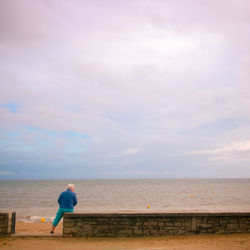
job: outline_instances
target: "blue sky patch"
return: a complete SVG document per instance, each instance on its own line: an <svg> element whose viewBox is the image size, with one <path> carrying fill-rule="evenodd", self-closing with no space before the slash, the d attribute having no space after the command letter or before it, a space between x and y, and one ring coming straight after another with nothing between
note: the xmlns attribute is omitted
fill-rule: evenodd
<svg viewBox="0 0 250 250"><path fill-rule="evenodd" d="M16 131L9 131L11 132L7 132L6 135L9 137L15 137L20 136L20 133Z"/></svg>
<svg viewBox="0 0 250 250"><path fill-rule="evenodd" d="M25 128L29 131L31 132L39 130L38 129L38 128L33 126L25 125L24 124L24 128Z"/></svg>
<svg viewBox="0 0 250 250"><path fill-rule="evenodd" d="M58 131L49 130L41 129L40 128L28 125L24 125L22 126L30 132L37 131L38 131L50 137L57 138L67 138L71 139L76 138L88 139L90 136L86 134L82 133L79 133L72 130Z"/></svg>
<svg viewBox="0 0 250 250"><path fill-rule="evenodd" d="M70 130L65 131L59 132L63 137L72 138L80 137L85 139L88 138L89 138L89 136L85 134L81 133L77 133L77 132Z"/></svg>
<svg viewBox="0 0 250 250"><path fill-rule="evenodd" d="M21 106L15 103L11 102L6 102L8 103L4 103L0 104L0 107L8 109L9 111L15 114L16 114L20 112L19 110L21 107Z"/></svg>

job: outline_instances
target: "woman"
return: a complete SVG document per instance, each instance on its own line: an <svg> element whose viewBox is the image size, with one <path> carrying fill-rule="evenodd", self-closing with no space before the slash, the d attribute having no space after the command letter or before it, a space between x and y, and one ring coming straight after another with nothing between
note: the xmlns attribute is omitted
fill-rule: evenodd
<svg viewBox="0 0 250 250"><path fill-rule="evenodd" d="M63 216L64 213L71 213L74 211L74 207L77 203L77 198L75 193L74 192L75 185L73 184L68 184L67 186L67 190L61 193L61 194L58 199L58 202L60 206L57 213L56 217L53 222L51 232L52 235L54 232L56 227Z"/></svg>

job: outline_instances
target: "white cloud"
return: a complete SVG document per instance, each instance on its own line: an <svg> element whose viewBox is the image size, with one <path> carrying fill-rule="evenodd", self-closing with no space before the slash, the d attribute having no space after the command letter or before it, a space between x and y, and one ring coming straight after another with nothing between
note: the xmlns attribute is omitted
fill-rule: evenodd
<svg viewBox="0 0 250 250"><path fill-rule="evenodd" d="M122 154L123 155L130 155L138 153L140 150L140 148L136 147L131 147L133 148L128 148L123 151Z"/></svg>
<svg viewBox="0 0 250 250"><path fill-rule="evenodd" d="M195 150L188 154L192 155L215 155L226 154L230 153L246 151L250 151L250 141L242 141L244 142L239 142L228 145L220 148L204 150ZM214 159L218 159L220 158L216 158ZM223 160L223 157L222 158Z"/></svg>

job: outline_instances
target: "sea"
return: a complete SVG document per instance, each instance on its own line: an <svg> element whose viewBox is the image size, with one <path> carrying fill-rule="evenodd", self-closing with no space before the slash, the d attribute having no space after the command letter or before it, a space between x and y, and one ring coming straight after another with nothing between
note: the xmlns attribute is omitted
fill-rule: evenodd
<svg viewBox="0 0 250 250"><path fill-rule="evenodd" d="M16 211L18 221L32 222L39 221L43 218L47 221L53 221L58 208L57 200L61 192L65 190L67 184L72 183L76 185L75 190L78 200L78 204L75 208L75 212L91 213L106 212L141 212L145 213L152 212L250 212L250 179L108 179L102 179L92 180L83 179L81 180L0 180L0 211Z"/></svg>

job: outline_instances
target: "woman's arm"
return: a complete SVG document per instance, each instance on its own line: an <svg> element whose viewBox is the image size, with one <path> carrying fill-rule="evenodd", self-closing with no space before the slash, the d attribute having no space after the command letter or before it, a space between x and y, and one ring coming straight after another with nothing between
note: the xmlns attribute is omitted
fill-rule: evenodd
<svg viewBox="0 0 250 250"><path fill-rule="evenodd" d="M74 206L78 203L76 195L74 193L73 198L73 206Z"/></svg>
<svg viewBox="0 0 250 250"><path fill-rule="evenodd" d="M62 193L61 193L58 199L59 206L61 204L62 200Z"/></svg>

